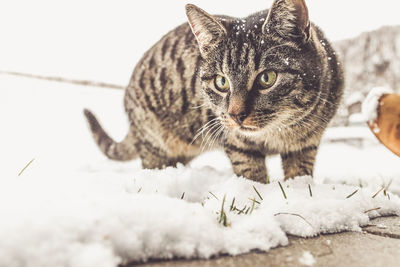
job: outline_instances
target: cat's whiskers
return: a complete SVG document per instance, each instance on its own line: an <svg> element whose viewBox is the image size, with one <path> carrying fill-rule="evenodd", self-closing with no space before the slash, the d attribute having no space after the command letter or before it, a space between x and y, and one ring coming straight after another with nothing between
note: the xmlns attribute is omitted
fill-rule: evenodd
<svg viewBox="0 0 400 267"><path fill-rule="evenodd" d="M190 146L191 145L201 136L203 136L203 140L204 138L204 132L208 130L207 129L215 125L211 125L209 126L205 128L204 128L193 137L192 142L190 142Z"/></svg>
<svg viewBox="0 0 400 267"><path fill-rule="evenodd" d="M316 118L320 120L324 123L329 123L329 120L319 115L314 112L310 112L307 114L302 118L298 120L295 121L297 122L301 122L307 120L315 124L320 125L321 125L319 121L312 119L315 118ZM296 108L296 111L300 112L300 113L305 111L299 108ZM325 129L325 126L324 127Z"/></svg>
<svg viewBox="0 0 400 267"><path fill-rule="evenodd" d="M314 118L316 118L327 124L330 123L328 122L330 121L325 118L317 114L313 113L310 115L310 116Z"/></svg>
<svg viewBox="0 0 400 267"><path fill-rule="evenodd" d="M219 118L215 118L211 120L206 123L201 127L199 129L197 132L200 133L204 131L206 129L211 125L217 121L218 119L219 121Z"/></svg>
<svg viewBox="0 0 400 267"><path fill-rule="evenodd" d="M314 94L314 96L316 96L318 100L331 105L334 107L336 107L340 105L340 103L334 103L331 101L327 99L330 96L326 93L320 92L316 93L318 92L310 92L310 94Z"/></svg>
<svg viewBox="0 0 400 267"><path fill-rule="evenodd" d="M192 142L190 144L192 145L199 136L204 134L205 131L211 127L218 123L219 118L214 118L205 124L201 127L199 129L196 134L193 138Z"/></svg>
<svg viewBox="0 0 400 267"><path fill-rule="evenodd" d="M220 119L217 117L207 122L197 130L197 133L200 133L206 129L209 125L218 120Z"/></svg>
<svg viewBox="0 0 400 267"><path fill-rule="evenodd" d="M214 134L214 136L211 140L208 145L208 150L209 150L214 147L214 144L216 140L219 136L221 132L222 130L223 132L223 127L225 127L221 124L217 129Z"/></svg>
<svg viewBox="0 0 400 267"><path fill-rule="evenodd" d="M214 128L219 125L220 121L218 120L216 120L210 124L206 127L205 127L203 131L200 132L200 133L202 136L202 145L204 141ZM204 136L204 132L206 132L205 134Z"/></svg>
<svg viewBox="0 0 400 267"><path fill-rule="evenodd" d="M311 117L306 117L301 120L295 122L295 125L301 129L305 130L300 132L307 135L307 132L311 132L317 135L322 131L320 130L323 130L327 127L324 125L320 124L320 122L315 120ZM301 134L298 133L301 131L293 131L295 132L297 137L302 137ZM304 129L304 126L306 126L306 129Z"/></svg>
<svg viewBox="0 0 400 267"><path fill-rule="evenodd" d="M204 107L208 105L208 103L203 103L203 104L197 106L193 106L189 108L191 109L198 109Z"/></svg>
<svg viewBox="0 0 400 267"><path fill-rule="evenodd" d="M201 151L203 152L205 148L210 141L213 135L217 132L221 125L217 123L217 124L214 125L207 133L201 144ZM210 136L209 134L210 132ZM204 142L205 140L205 144Z"/></svg>
<svg viewBox="0 0 400 267"><path fill-rule="evenodd" d="M271 120L263 116L259 113L254 117L253 121L258 124L263 124L266 122L268 123L268 127L263 129L266 129L269 134L276 134L278 131L282 135L290 135L293 137L299 138L303 137L298 133L301 131L283 131L286 129L291 129L294 125L302 129L306 126L307 130L312 132L315 134L319 134L318 128L325 129L325 125L321 125L319 121L314 120L313 118L307 117L300 121L296 121L291 125L286 124L281 120ZM264 144L265 146L268 140L268 138Z"/></svg>

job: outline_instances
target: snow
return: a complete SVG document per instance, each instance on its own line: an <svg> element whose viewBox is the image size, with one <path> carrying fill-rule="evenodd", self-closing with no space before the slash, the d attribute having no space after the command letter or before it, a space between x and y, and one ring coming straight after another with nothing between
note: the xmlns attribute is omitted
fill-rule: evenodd
<svg viewBox="0 0 400 267"><path fill-rule="evenodd" d="M385 229L389 228L385 225L383 224L379 224L375 226L378 228L381 229Z"/></svg>
<svg viewBox="0 0 400 267"><path fill-rule="evenodd" d="M5 162L0 171L0 266L115 266L120 263L177 257L188 258L203 258L223 254L237 255L256 249L263 251L288 244L287 234L305 237L315 236L321 233L334 233L344 231L361 231L360 227L369 223L371 218L392 214L400 214L400 171L392 166L398 166L399 160L371 137L367 127L329 129L324 138L316 165L315 179L301 177L284 183L279 156L267 159L272 184L264 185L234 176L228 158L220 151L208 152L194 160L189 166L159 170L141 170L139 160L127 163L117 163L104 158L93 142L82 116L82 107L88 107L95 111L106 129L117 139L122 138L127 130L126 118L122 110L122 91L77 86L5 76L0 76L1 91L0 102L2 131L0 162ZM347 137L366 139L361 147L337 142ZM220 223L222 202L224 203L225 223ZM18 173L33 158L35 159L18 178ZM384 185L387 189L386 196L383 191L372 198ZM287 199L285 199L278 182L282 183ZM231 210L233 198L235 209Z"/></svg>
<svg viewBox="0 0 400 267"><path fill-rule="evenodd" d="M372 133L368 130L366 125L361 126L345 127L344 126L332 128L328 129L324 134L324 140L329 140L333 141L338 140L342 140L360 139L364 141L372 141L376 140Z"/></svg>
<svg viewBox="0 0 400 267"><path fill-rule="evenodd" d="M305 266L313 266L316 262L316 261L312 254L308 251L304 251L301 258L299 260L300 264L304 265Z"/></svg>
<svg viewBox="0 0 400 267"><path fill-rule="evenodd" d="M363 114L361 113L355 113L351 115L348 118L350 124L353 125L361 124L365 124L365 118Z"/></svg>
<svg viewBox="0 0 400 267"><path fill-rule="evenodd" d="M364 101L362 105L362 112L365 118L365 121L373 123L377 118L378 115L379 103L380 98L385 94L389 94L394 92L393 91L387 88L383 87L374 87L369 93Z"/></svg>
<svg viewBox="0 0 400 267"><path fill-rule="evenodd" d="M352 92L349 96L348 94L344 100L345 105L348 106L352 105L356 103L361 102L364 100L364 96L361 92L355 91L357 92Z"/></svg>

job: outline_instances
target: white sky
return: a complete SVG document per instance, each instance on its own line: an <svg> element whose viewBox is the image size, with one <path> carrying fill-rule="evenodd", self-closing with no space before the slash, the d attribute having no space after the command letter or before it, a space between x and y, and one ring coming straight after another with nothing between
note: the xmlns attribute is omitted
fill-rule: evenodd
<svg viewBox="0 0 400 267"><path fill-rule="evenodd" d="M134 66L144 52L164 34L185 20L184 5L189 2L185 0L163 1L159 0L133 1L79 1L75 0L67 1L36 0L30 1L0 0L0 70L11 70L50 75L58 75L82 79L94 79L126 85ZM311 19L323 28L330 39L335 40L354 36L363 31L374 29L384 25L400 24L399 1L391 0L307 0ZM190 0L210 13L237 16L244 16L259 10L269 8L272 0L233 1L225 0Z"/></svg>

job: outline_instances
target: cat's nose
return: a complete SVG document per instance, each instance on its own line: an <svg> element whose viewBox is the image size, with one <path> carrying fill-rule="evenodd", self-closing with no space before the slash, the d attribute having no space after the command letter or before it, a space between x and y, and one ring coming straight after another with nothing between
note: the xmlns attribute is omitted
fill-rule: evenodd
<svg viewBox="0 0 400 267"><path fill-rule="evenodd" d="M230 117L238 124L241 125L246 118L247 116L244 112L242 113L235 114L233 113L229 113Z"/></svg>
<svg viewBox="0 0 400 267"><path fill-rule="evenodd" d="M246 111L245 96L236 94L233 94L230 99L229 104L228 110L227 112L232 119L239 125L241 125L248 115Z"/></svg>

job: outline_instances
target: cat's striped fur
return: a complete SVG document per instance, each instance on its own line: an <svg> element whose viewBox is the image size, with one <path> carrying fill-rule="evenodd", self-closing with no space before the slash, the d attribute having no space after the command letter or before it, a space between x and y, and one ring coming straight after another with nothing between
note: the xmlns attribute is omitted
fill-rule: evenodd
<svg viewBox="0 0 400 267"><path fill-rule="evenodd" d="M109 158L117 160L128 160L140 157L144 168L161 168L179 163L185 164L206 149L222 145L231 161L235 173L256 181L265 182L266 175L265 156L280 153L286 178L305 175L312 175L315 157L323 131L336 111L342 94L343 82L342 70L333 50L321 31L308 21L308 13L304 0L276 0L271 9L254 14L244 19L240 19L224 16L212 16L191 4L186 7L189 23L180 26L166 35L148 51L137 65L125 93L125 109L129 117L130 129L125 139L119 143L114 142L102 129L93 115L85 110L93 135L100 148ZM265 69L277 72L277 82L267 90L260 90L255 80ZM222 92L216 89L214 81L217 75L224 75L230 83L229 92Z"/></svg>

